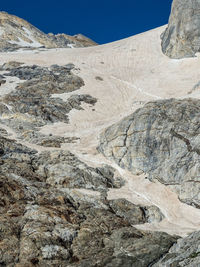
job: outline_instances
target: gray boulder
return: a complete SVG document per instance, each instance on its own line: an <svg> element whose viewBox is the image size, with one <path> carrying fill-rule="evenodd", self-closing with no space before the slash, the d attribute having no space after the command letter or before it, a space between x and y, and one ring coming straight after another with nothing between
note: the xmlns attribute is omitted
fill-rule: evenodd
<svg viewBox="0 0 200 267"><path fill-rule="evenodd" d="M189 237L183 238L178 240L177 244L174 244L166 255L155 264L151 266L155 267L162 267L175 266L173 267L180 266L185 266L189 267L200 266L200 232L195 232L188 236Z"/></svg>
<svg viewBox="0 0 200 267"><path fill-rule="evenodd" d="M135 174L140 174L144 173L148 174L148 178L152 180L156 179L162 183L171 187L178 193L181 200L189 204L200 206L200 144L200 101L193 99L178 100L172 99L167 100L161 100L149 103L118 123L110 127L103 132L100 139L99 151L122 167L129 170Z"/></svg>
<svg viewBox="0 0 200 267"><path fill-rule="evenodd" d="M200 51L200 0L174 0L172 6L171 14L169 19L169 23L167 28L161 37L162 39L162 49L163 53L172 58L177 58L190 57L195 56L195 53Z"/></svg>

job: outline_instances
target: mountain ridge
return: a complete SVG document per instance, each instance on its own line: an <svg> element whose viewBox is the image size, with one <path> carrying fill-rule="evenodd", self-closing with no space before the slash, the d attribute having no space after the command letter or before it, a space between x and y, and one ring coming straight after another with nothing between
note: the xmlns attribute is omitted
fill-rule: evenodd
<svg viewBox="0 0 200 267"><path fill-rule="evenodd" d="M93 45L98 45L90 39L84 36L79 34L74 36L70 36L66 34L46 34L44 33L28 22L14 15L11 15L5 12L0 12L0 51L13 51L17 49L24 48L33 48L31 49L38 48L71 48L92 46Z"/></svg>

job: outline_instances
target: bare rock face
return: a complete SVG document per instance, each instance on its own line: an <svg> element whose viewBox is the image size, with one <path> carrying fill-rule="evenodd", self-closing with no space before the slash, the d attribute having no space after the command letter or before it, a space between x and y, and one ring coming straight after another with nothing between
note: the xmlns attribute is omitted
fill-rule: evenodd
<svg viewBox="0 0 200 267"><path fill-rule="evenodd" d="M179 239L177 243L172 246L167 254L159 260L156 264L152 265L154 267L158 267L179 266L185 266L189 267L200 266L200 232L195 232L185 238Z"/></svg>
<svg viewBox="0 0 200 267"><path fill-rule="evenodd" d="M144 106L120 122L108 128L102 133L100 143L99 150L107 157L114 161L120 166L127 169L136 174L146 173L151 180L156 179L165 185L169 186L177 192L181 200L189 204L196 205L198 208L200 204L200 197L199 193L200 189L200 129L200 101L193 99L177 100L172 99L168 100L162 100L148 103Z"/></svg>
<svg viewBox="0 0 200 267"><path fill-rule="evenodd" d="M79 34L72 36L65 34L57 34L55 35L49 32L48 37L60 47L69 47L73 48L80 47L85 47L94 46L98 44L89 38L81 34Z"/></svg>
<svg viewBox="0 0 200 267"><path fill-rule="evenodd" d="M132 225L148 222L149 215L147 211L153 208L143 207L136 206L125 200L108 201L105 192L111 187L117 187L114 180L112 167L104 166L100 168L91 168L79 160L71 153L67 151L57 151L45 152L39 155L33 150L0 135L0 256L0 266L14 267L19 266L72 266L76 267L89 266L108 267L112 266L121 267L147 266L156 261L170 249L177 239L165 233L139 231ZM99 190L91 194L83 194L77 189L86 189Z"/></svg>
<svg viewBox="0 0 200 267"><path fill-rule="evenodd" d="M0 12L0 52L13 51L22 48L34 49L37 48L70 48L83 47L97 45L97 44L88 38L83 36L83 38L77 38L77 36L71 36L64 34L60 34L56 35L52 34L46 34L42 32L38 29L26 21L13 15L11 15L5 12Z"/></svg>
<svg viewBox="0 0 200 267"><path fill-rule="evenodd" d="M195 56L195 53L200 51L200 0L173 0L172 8L168 26L162 36L162 51L168 56L172 58L178 58L191 57Z"/></svg>
<svg viewBox="0 0 200 267"><path fill-rule="evenodd" d="M57 122L68 124L68 113L74 109L82 109L82 101L92 109L98 100L90 95L76 93L84 84L83 80L72 72L74 64L67 64L63 66L55 65L48 67L42 67L35 65L27 66L20 62L11 61L0 66L1 78L7 86L8 78L19 79L19 83L14 90L0 97L0 229L0 266L16 267L33 266L44 267L48 266L97 267L111 266L122 267L147 266L159 260L161 256L168 252L171 246L176 242L177 238L161 232L148 232L137 230L134 225L161 221L164 217L159 208L152 206L135 205L124 199L109 200L106 195L111 188L119 188L124 185L124 180L111 166L103 164L95 168L87 165L71 152L62 148L62 143L77 142L78 137L70 137L56 136L53 132L46 134L40 132L40 127ZM71 95L66 98L58 98L63 93ZM40 154L32 147L41 148Z"/></svg>

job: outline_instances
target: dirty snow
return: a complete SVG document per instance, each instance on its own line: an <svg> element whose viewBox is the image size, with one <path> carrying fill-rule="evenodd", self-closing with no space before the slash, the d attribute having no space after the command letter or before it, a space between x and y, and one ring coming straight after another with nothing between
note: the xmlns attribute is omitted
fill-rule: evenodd
<svg viewBox="0 0 200 267"><path fill-rule="evenodd" d="M167 217L159 223L139 225L138 228L163 231L184 236L194 230L200 230L200 210L182 203L178 199L177 195L165 186L159 183L152 183L142 176L135 176L106 159L96 151L99 141L99 136L102 130L125 117L149 101L166 98L180 98L193 97L200 98L200 91L196 90L193 94L187 95L198 81L199 83L200 71L199 53L196 58L190 58L179 60L172 60L161 53L160 36L166 26L145 33L122 40L104 45L78 49L53 49L46 51L39 51L36 55L33 51L8 53L0 53L0 65L4 62L13 60L23 62L27 64L37 64L43 66L49 66L52 64L58 64L63 65L72 62L81 70L76 73L84 79L85 86L72 94L89 94L98 100L94 107L89 105L83 104L84 110L72 110L69 114L70 124L56 123L52 125L47 125L40 129L43 134L55 133L53 134L67 137L74 136L80 137L79 142L72 144L63 144L62 149L70 150L74 153L82 160L94 167L105 163L110 164L122 175L126 182L125 186L120 189L111 189L108 194L110 199L123 197L136 204L155 205L160 208L163 213ZM37 146L34 146L39 152L45 149ZM61 95L64 100L70 96L66 94ZM95 79L96 76L100 76L102 81ZM33 146L32 144L24 143L29 146Z"/></svg>

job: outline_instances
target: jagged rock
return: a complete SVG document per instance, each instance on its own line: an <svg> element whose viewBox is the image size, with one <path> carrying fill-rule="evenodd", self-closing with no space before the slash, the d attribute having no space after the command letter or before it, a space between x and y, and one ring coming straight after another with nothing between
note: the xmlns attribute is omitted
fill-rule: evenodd
<svg viewBox="0 0 200 267"><path fill-rule="evenodd" d="M174 0L172 6L171 14L169 19L169 23L167 28L161 37L162 39L162 51L168 56L172 58L178 58L191 57L196 55L194 54L200 51L200 0Z"/></svg>
<svg viewBox="0 0 200 267"><path fill-rule="evenodd" d="M51 40L59 46L57 47L69 47L73 48L78 47L86 47L93 46L97 45L97 43L81 34L79 34L72 36L65 34L57 34L55 35L51 33L49 33L48 36L50 40Z"/></svg>
<svg viewBox="0 0 200 267"><path fill-rule="evenodd" d="M180 199L186 203L200 206L199 184L200 180L200 131L199 127L200 121L200 100L188 99L180 100L170 99L168 100L163 100L147 103L144 107L139 109L131 115L124 119L120 122L108 128L102 133L100 143L99 150L107 157L115 161L118 165L131 171L135 174L145 173L149 174L148 178L152 180L156 179L162 183L168 185L178 193Z"/></svg>
<svg viewBox="0 0 200 267"><path fill-rule="evenodd" d="M60 94L77 90L85 84L82 79L74 74L70 71L73 67L71 64L64 66L52 65L50 68L42 67L35 65L31 66L15 67L11 68L9 73L5 73L5 76L18 77L18 78L26 81L17 86L16 90L6 95L2 101L12 107L12 113L28 114L38 121L39 125L43 125L47 122L55 122L57 121L68 122L68 114L73 109L81 109L81 103L84 102L93 105L96 103L97 99L87 95L73 95L68 98L66 102L59 98L52 98L51 94Z"/></svg>
<svg viewBox="0 0 200 267"><path fill-rule="evenodd" d="M143 210L145 215L146 221L146 222L151 223L159 222L163 220L165 216L162 213L158 207L154 206L148 206L146 207L142 207Z"/></svg>
<svg viewBox="0 0 200 267"><path fill-rule="evenodd" d="M3 136L3 137L8 135L8 133L5 129L1 128L0 129L0 135Z"/></svg>
<svg viewBox="0 0 200 267"><path fill-rule="evenodd" d="M79 140L79 138L73 137L69 138L71 137L66 138L62 137L51 136L53 137L45 137L41 139L40 139L35 143L38 145L46 147L55 147L60 148L63 143L76 143L77 140Z"/></svg>
<svg viewBox="0 0 200 267"><path fill-rule="evenodd" d="M3 71L9 71L13 69L14 68L16 68L24 64L24 63L14 61L11 61L7 62L0 66L0 70Z"/></svg>
<svg viewBox="0 0 200 267"><path fill-rule="evenodd" d="M0 52L11 52L17 50L21 48L25 49L25 48L29 49L48 48L71 48L93 46L98 44L88 38L82 35L68 36L70 35L62 34L55 35L53 34L46 34L42 32L38 29L26 21L16 16L10 15L5 12L0 12Z"/></svg>
<svg viewBox="0 0 200 267"><path fill-rule="evenodd" d="M118 199L114 200L109 200L109 205L116 215L126 219L130 224L138 224L148 222L148 223L157 222L161 221L164 217L164 216L157 207L153 206L147 207L143 207L135 205L124 199Z"/></svg>
<svg viewBox="0 0 200 267"><path fill-rule="evenodd" d="M3 74L6 76L16 77L20 79L25 80L40 79L40 81L53 81L63 85L63 83L70 83L73 79L74 86L80 86L84 85L83 80L77 76L72 74L71 72L72 66L68 66L68 64L63 66L53 65L49 67L51 68L36 66L38 65L27 66L11 67L10 63L8 67L3 65L1 67L2 69L6 68L8 71L8 68L10 72Z"/></svg>
<svg viewBox="0 0 200 267"><path fill-rule="evenodd" d="M5 77L2 75L0 75L0 87L1 85L6 83Z"/></svg>
<svg viewBox="0 0 200 267"><path fill-rule="evenodd" d="M173 245L167 254L163 257L156 263L151 266L156 267L181 266L179 267L185 266L189 267L200 266L200 232L193 232L193 233L188 236L189 237L183 238L178 240L177 244Z"/></svg>
<svg viewBox="0 0 200 267"><path fill-rule="evenodd" d="M119 218L108 213L102 212L98 215L97 210L93 215L89 217L81 224L81 228L73 243L73 248L74 256L80 260L82 264L75 264L72 266L87 266L110 267L114 266L119 267L132 267L136 266L139 267L150 266L154 259L158 259L161 255L167 252L173 241L169 239L169 236L163 233L147 233L139 231L134 228L129 226Z"/></svg>
<svg viewBox="0 0 200 267"><path fill-rule="evenodd" d="M5 113L9 113L10 112L7 106L4 104L0 102L0 115L4 114Z"/></svg>
<svg viewBox="0 0 200 267"><path fill-rule="evenodd" d="M87 172L94 176L85 180L80 187L84 188L98 177L95 183L103 184L103 179L97 169L91 168L77 159L72 153L59 151L46 152L37 156L37 152L6 138L0 136L0 146L2 150L0 166L0 265L12 267L17 266L72 266L76 267L83 266L127 266L146 266L157 260L166 253L177 239L164 233L154 233L139 231L132 227L130 223L130 214L125 215L126 211L117 212L117 208L111 209L108 201L101 193L90 195L84 194L74 189L65 188L65 185L57 187L47 181L49 173L55 176L59 175L58 168L54 174L51 170L59 163L68 164L73 168L78 178L79 172L83 174ZM101 172L111 177L112 168L102 166ZM141 223L140 217L136 211L135 215L135 223ZM139 211L139 207L129 204L134 209ZM64 175L64 168L60 170L60 175ZM106 190L106 183L102 186ZM107 186L110 187L110 181Z"/></svg>
<svg viewBox="0 0 200 267"><path fill-rule="evenodd" d="M31 126L30 130L26 130L29 128L29 125L25 125L25 123L22 123L23 126L20 125L18 128L18 133L20 133L20 135L19 139L25 141L26 141L32 144L36 144L40 146L47 147L53 147L60 148L63 143L75 143L81 138L75 137L62 137L51 134L47 135L42 134L36 130L34 131Z"/></svg>
<svg viewBox="0 0 200 267"><path fill-rule="evenodd" d="M88 166L82 162L76 157L71 153L67 151L59 151L49 152L50 151L39 154L41 155L33 161L35 171L38 175L42 176L45 181L49 184L55 187L64 188L83 188L97 190L106 190L109 188L117 188L119 183L115 183L114 175L110 168L108 167L107 173L110 172L110 174L105 174L99 170L99 168L96 169ZM104 170L107 168L104 166Z"/></svg>

